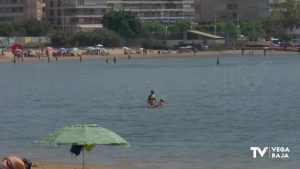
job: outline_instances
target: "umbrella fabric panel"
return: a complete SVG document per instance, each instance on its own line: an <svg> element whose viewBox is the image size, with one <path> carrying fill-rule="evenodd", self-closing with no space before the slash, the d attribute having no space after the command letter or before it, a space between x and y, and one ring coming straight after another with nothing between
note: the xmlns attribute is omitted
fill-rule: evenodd
<svg viewBox="0 0 300 169"><path fill-rule="evenodd" d="M115 133L107 129L100 127L96 125L74 125L59 129L51 133L42 140L42 142L50 145L54 145L75 144L80 145L103 144L111 145L116 144L121 144L128 145L128 143L122 138Z"/></svg>

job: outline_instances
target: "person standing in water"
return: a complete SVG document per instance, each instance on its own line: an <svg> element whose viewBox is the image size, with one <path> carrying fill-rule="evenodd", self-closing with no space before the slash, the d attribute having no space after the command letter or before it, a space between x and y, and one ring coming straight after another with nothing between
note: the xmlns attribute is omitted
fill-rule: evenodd
<svg viewBox="0 0 300 169"><path fill-rule="evenodd" d="M221 64L220 63L219 60L219 56L217 59L217 65Z"/></svg>
<svg viewBox="0 0 300 169"><path fill-rule="evenodd" d="M117 61L117 60L115 56L113 59L114 65Z"/></svg>
<svg viewBox="0 0 300 169"><path fill-rule="evenodd" d="M150 93L149 97L148 95L147 103L152 106L156 104L156 98L154 92L154 90L151 90Z"/></svg>

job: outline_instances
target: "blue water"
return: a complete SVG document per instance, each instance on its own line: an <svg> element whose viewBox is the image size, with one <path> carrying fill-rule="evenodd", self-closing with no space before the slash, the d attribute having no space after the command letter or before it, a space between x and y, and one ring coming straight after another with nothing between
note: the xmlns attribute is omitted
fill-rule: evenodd
<svg viewBox="0 0 300 169"><path fill-rule="evenodd" d="M226 56L220 58L221 65L216 66L216 57L157 58L122 60L118 60L117 64L106 64L104 60L85 60L81 63L77 61L64 61L56 63L37 62L18 64L0 64L0 111L0 156L15 154L28 157L36 161L68 162L80 165L81 157L70 159L69 146L51 147L35 143L48 133L60 127L72 124L83 123L94 123L114 131L130 142L131 148L104 146L99 145L92 151L85 154L86 164L114 165L120 168L147 169L217 169L221 168L236 169L293 169L298 168L300 159L300 122L300 89L300 56L297 54L285 56L258 56L248 57ZM275 159L263 158L253 159L250 147L254 146L262 147L277 146L282 146L290 148L289 159ZM168 104L165 108L149 109L145 108L146 99L151 89L155 89L157 98L164 98Z"/></svg>

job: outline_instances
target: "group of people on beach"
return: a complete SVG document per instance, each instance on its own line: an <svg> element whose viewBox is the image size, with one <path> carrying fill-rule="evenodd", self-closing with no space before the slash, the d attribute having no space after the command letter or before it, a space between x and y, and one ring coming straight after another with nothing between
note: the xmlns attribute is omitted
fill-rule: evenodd
<svg viewBox="0 0 300 169"><path fill-rule="evenodd" d="M157 107L161 107L165 106L165 101L163 99L159 99L161 100L157 103L157 102L154 90L151 90L149 96L148 94L147 103L147 107L153 108Z"/></svg>
<svg viewBox="0 0 300 169"><path fill-rule="evenodd" d="M1 161L0 165L0 169L31 169L32 165L32 164L31 160L25 158L21 158L17 156L10 156L3 158Z"/></svg>

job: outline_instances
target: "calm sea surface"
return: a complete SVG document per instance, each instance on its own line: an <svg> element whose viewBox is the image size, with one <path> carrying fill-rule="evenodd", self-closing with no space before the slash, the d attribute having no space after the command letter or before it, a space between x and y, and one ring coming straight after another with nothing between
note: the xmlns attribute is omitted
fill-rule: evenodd
<svg viewBox="0 0 300 169"><path fill-rule="evenodd" d="M121 168L152 169L287 169L297 169L300 165L300 54L286 56L247 56L243 57L225 56L220 59L220 65L216 66L216 57L157 58L122 60L118 60L117 64L110 63L106 64L104 60L85 61L66 61L55 63L38 62L18 64L0 64L0 70L1 74L0 79L0 157L10 154L16 154L38 160L54 162L66 162L81 165L81 156L72 160L69 152L70 146L52 147L35 143L48 133L56 129L67 125L81 123L94 123L114 131L131 143L131 148L104 146L99 145L92 151L85 154L87 164L117 165ZM290 148L289 159L271 159L267 157L253 159L250 147L259 147L282 146ZM146 99L151 89L155 89L157 98L164 98L168 104L165 108L149 109L145 108Z"/></svg>

